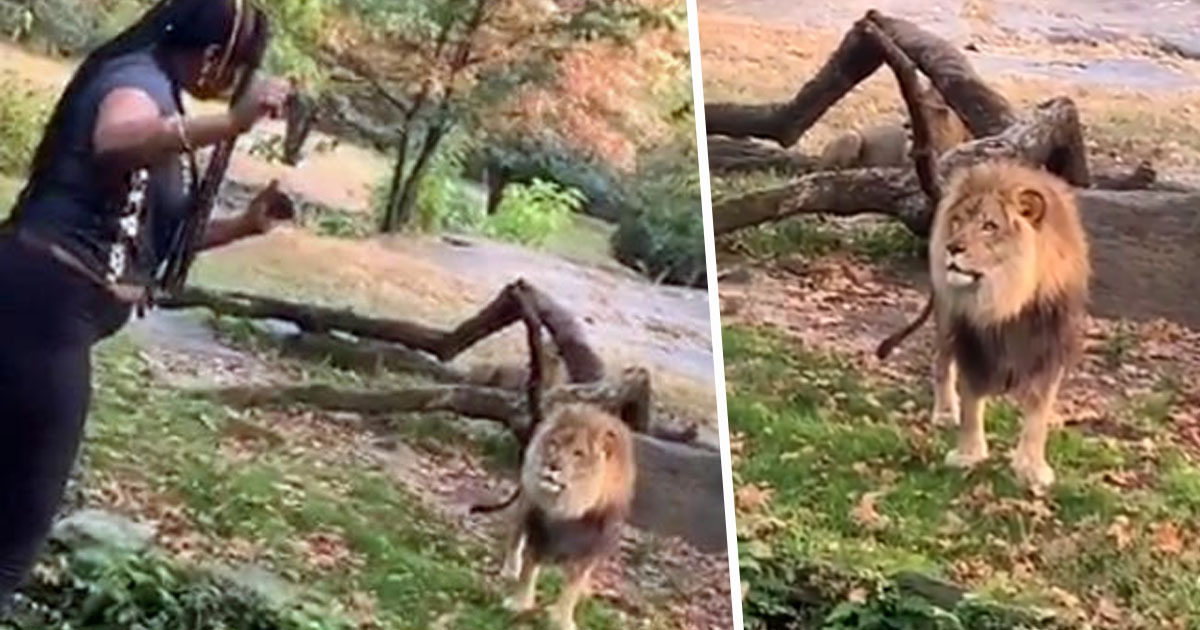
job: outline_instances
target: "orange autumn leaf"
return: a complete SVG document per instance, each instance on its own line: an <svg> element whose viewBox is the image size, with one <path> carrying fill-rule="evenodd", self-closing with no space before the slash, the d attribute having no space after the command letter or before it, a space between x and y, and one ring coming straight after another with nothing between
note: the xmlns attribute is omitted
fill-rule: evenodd
<svg viewBox="0 0 1200 630"><path fill-rule="evenodd" d="M772 493L772 489L752 484L748 484L737 489L735 496L735 500L736 506L739 511L748 513L761 511L770 501Z"/></svg>
<svg viewBox="0 0 1200 630"><path fill-rule="evenodd" d="M851 511L852 518L859 524L868 529L878 529L887 525L888 518L879 512L877 505L878 499L885 493L876 491L866 493L862 496L857 504Z"/></svg>
<svg viewBox="0 0 1200 630"><path fill-rule="evenodd" d="M1177 555L1181 553L1183 549L1183 542L1179 531L1176 525L1171 522L1162 522L1152 526L1154 544L1154 548L1160 552L1170 555Z"/></svg>

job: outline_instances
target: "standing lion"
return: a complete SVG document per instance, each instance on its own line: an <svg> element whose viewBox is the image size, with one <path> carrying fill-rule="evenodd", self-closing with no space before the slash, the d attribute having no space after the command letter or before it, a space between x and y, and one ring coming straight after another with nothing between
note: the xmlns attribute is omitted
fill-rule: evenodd
<svg viewBox="0 0 1200 630"><path fill-rule="evenodd" d="M988 397L1011 395L1024 413L1021 434L1011 462L1018 478L1034 490L1042 490L1054 483L1054 473L1044 457L1048 434L1056 419L1054 407L1063 378L1079 357L1090 270L1087 242L1073 193L1067 184L1051 174L1011 163L985 163L961 171L951 182L936 215L928 252L937 330L934 420L959 423L957 447L947 456L950 466L969 468L989 457L983 418Z"/></svg>
<svg viewBox="0 0 1200 630"><path fill-rule="evenodd" d="M876 354L882 360L934 312L936 325L933 422L960 426L956 447L946 458L949 465L968 469L989 457L984 424L985 403L990 396L1011 395L1019 403L1024 417L1018 445L1012 455L1012 465L1019 479L1037 493L1052 485L1056 476L1044 457L1049 432L1058 423L1054 407L1064 376L1080 357L1090 269L1087 241L1073 193L1065 182L1046 172L1011 163L980 164L956 173L936 211L929 251L932 294L926 308L916 320L881 343Z"/></svg>
<svg viewBox="0 0 1200 630"><path fill-rule="evenodd" d="M558 600L550 609L551 619L559 630L575 630L574 609L587 588L591 573L600 562L617 550L623 525L631 510L636 470L632 437L629 430L621 420L597 407L581 404L563 406L538 426L529 444L520 479L520 498L516 524L504 565L504 575L519 578L516 593L506 601L507 607L520 613L535 608L537 578L541 564L558 563L565 568L566 581Z"/></svg>

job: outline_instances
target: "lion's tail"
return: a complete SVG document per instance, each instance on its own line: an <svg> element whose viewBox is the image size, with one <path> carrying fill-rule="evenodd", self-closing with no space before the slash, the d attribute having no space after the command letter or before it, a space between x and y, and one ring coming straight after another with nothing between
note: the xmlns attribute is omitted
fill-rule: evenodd
<svg viewBox="0 0 1200 630"><path fill-rule="evenodd" d="M932 293L922 311L916 319L908 324L902 329L891 335L882 341L878 346L875 353L880 360L884 360L894 351L896 347L917 330L928 320L933 311L934 305L934 298Z"/></svg>
<svg viewBox="0 0 1200 630"><path fill-rule="evenodd" d="M521 487L518 483L518 486L510 496L502 502L494 504L476 504L471 507L469 511L471 514L484 513L490 513L502 510L513 504L521 493Z"/></svg>

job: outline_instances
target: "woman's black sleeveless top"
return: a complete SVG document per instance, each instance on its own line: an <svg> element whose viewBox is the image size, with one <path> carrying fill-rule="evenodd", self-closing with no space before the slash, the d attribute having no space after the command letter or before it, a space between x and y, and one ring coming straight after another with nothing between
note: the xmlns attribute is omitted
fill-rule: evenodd
<svg viewBox="0 0 1200 630"><path fill-rule="evenodd" d="M117 88L138 88L154 99L163 117L180 113L179 87L158 57L147 49L106 60L96 73L81 87L67 108L49 167L31 183L32 188L14 212L16 228L62 246L103 277L147 284L164 258L188 208L187 180L192 176L183 157L172 157L159 164L124 175L103 169L94 154L92 139L100 104L107 95ZM131 198L143 199L141 216L128 216ZM130 185L137 179L142 186Z"/></svg>

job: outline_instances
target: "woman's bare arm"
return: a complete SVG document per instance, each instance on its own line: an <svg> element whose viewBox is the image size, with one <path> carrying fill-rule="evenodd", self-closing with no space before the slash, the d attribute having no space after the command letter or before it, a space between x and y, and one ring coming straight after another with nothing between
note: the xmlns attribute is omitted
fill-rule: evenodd
<svg viewBox="0 0 1200 630"><path fill-rule="evenodd" d="M241 131L231 114L224 113L180 119L163 117L153 99L144 91L134 88L117 88L109 93L101 102L93 134L93 151L100 163L117 171L124 171L156 163L169 155L181 153L189 148L198 148L211 145L234 137Z"/></svg>
<svg viewBox="0 0 1200 630"><path fill-rule="evenodd" d="M217 217L210 219L205 231L201 245L201 250L219 247L241 239L256 235L261 233L260 229L249 217L249 211L233 217Z"/></svg>

